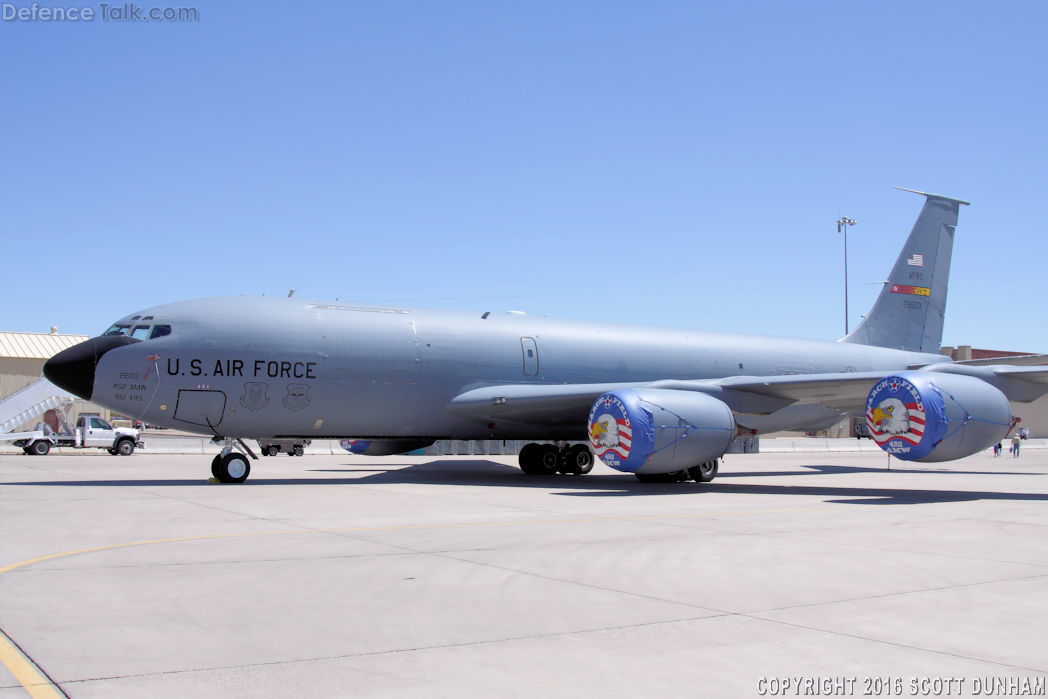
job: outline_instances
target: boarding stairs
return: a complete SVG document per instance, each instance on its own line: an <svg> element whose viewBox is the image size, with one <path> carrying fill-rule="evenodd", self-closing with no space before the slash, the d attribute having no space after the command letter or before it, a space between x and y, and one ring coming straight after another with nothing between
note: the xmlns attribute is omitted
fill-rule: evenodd
<svg viewBox="0 0 1048 699"><path fill-rule="evenodd" d="M21 426L52 409L64 408L75 400L75 396L53 384L45 378L42 377L36 381L0 400L0 434L10 433L15 427Z"/></svg>

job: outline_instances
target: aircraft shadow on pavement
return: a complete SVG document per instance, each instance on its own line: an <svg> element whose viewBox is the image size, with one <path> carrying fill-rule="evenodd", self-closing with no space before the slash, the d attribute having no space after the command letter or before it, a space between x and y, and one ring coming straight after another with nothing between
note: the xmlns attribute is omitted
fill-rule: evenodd
<svg viewBox="0 0 1048 699"><path fill-rule="evenodd" d="M939 469L883 469L864 467L825 465L799 466L796 470L731 472L723 470L713 483L641 483L628 474L589 474L585 476L524 476L518 468L497 462L471 460L467 461L435 461L418 464L384 464L380 466L349 464L344 468L308 469L309 474L345 474L345 477L267 478L263 467L239 488L287 485L343 485L420 484L530 488L550 490L556 495L582 497L697 496L714 493L784 495L818 498L825 502L844 504L889 505L940 503L985 500L1028 501L1048 501L1048 493L1031 493L978 490L943 490L894 487L853 487L837 485L801 485L729 482L741 478L883 473L886 478L908 474L1001 475L1024 476L1045 474L990 471L950 471ZM66 480L0 483L6 486L163 487L202 486L205 481L197 479L156 479Z"/></svg>

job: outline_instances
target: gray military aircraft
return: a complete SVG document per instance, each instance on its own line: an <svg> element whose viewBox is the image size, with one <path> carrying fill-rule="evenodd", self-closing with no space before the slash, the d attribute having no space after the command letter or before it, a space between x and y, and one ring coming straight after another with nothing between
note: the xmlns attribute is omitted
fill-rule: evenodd
<svg viewBox="0 0 1048 699"><path fill-rule="evenodd" d="M269 297L236 297L187 301L154 307L124 317L103 334L57 354L43 367L47 379L80 397L149 423L212 435L223 447L212 463L212 473L221 482L244 482L255 457L243 439L356 438L352 450L373 455L404 453L443 439L536 440L520 450L519 463L525 474L587 473L595 456L612 467L650 481L714 479L722 456L736 435L826 428L848 415L864 413L872 436L887 452L909 460L940 461L968 456L1002 439L1014 423L1008 400L1031 401L1048 391L1048 368L955 363L939 354L954 234L961 200L916 191L927 199L872 310L853 332L834 342L533 318L520 314L470 313Z"/></svg>

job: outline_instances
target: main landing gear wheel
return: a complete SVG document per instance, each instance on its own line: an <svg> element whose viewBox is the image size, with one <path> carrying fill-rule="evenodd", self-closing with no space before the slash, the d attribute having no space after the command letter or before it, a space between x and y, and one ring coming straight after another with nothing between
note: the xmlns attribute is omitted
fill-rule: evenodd
<svg viewBox="0 0 1048 699"><path fill-rule="evenodd" d="M719 460L715 459L688 469L688 475L697 482L710 482L717 476L719 468Z"/></svg>
<svg viewBox="0 0 1048 699"><path fill-rule="evenodd" d="M583 475L589 473L593 467L593 457L588 447L581 444L579 444L560 451L561 460L557 470L561 473L567 475Z"/></svg>
<svg viewBox="0 0 1048 699"><path fill-rule="evenodd" d="M584 444L579 444L559 447L553 444L545 444L529 443L521 449L518 459L521 468L524 473L530 475L553 475L559 473L570 475L582 475L590 472L594 464L594 459L588 447Z"/></svg>
<svg viewBox="0 0 1048 699"><path fill-rule="evenodd" d="M634 474L638 480L645 483L672 483L690 480L703 483L713 481L719 471L719 460L715 459L684 470L665 473L646 474L642 473Z"/></svg>
<svg viewBox="0 0 1048 699"><path fill-rule="evenodd" d="M552 475L556 473L558 460L556 450L552 445L541 445L532 443L524 446L519 453L518 461L523 473L530 475Z"/></svg>
<svg viewBox="0 0 1048 699"><path fill-rule="evenodd" d="M246 455L234 451L224 455L217 455L212 463L212 473L220 483L241 483L246 480L250 472L250 464Z"/></svg>

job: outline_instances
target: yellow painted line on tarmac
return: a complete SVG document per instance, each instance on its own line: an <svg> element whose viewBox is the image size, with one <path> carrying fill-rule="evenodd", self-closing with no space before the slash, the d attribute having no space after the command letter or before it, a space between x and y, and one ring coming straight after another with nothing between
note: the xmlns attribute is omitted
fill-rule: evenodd
<svg viewBox="0 0 1048 699"><path fill-rule="evenodd" d="M359 532L402 531L417 530L547 525L625 521L641 521L657 519L686 519L749 515L776 514L818 509L812 506L773 509L619 516L532 520L442 523L410 525L366 526L332 529L302 529L208 535L157 539L98 546L45 555L0 567L0 575L38 563L73 556L140 546L251 537L314 534L339 534ZM34 699L66 696L0 629L0 660Z"/></svg>
<svg viewBox="0 0 1048 699"><path fill-rule="evenodd" d="M0 631L0 661L4 664L33 699L59 699L67 696L19 649L1 629Z"/></svg>

